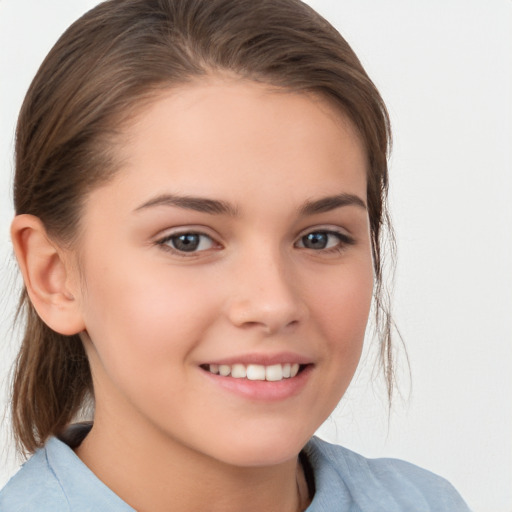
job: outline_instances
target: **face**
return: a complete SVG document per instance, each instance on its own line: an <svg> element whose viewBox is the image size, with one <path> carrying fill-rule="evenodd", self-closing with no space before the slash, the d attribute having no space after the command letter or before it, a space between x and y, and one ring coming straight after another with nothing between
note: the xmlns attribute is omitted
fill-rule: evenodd
<svg viewBox="0 0 512 512"><path fill-rule="evenodd" d="M325 101L312 95L284 92L250 82L213 80L208 84L189 85L163 94L127 128L120 154L124 167L113 180L91 193L85 206L80 254L82 288L77 294L87 333L84 338L93 374L96 402L96 422L113 423L168 445L238 466L274 464L293 458L338 403L354 374L361 351L372 294L373 278L366 198L366 156L352 123Z"/></svg>

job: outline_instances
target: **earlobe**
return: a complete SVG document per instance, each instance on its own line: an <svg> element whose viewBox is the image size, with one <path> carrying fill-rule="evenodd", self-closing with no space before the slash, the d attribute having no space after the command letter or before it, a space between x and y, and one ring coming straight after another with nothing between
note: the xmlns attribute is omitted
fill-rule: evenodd
<svg viewBox="0 0 512 512"><path fill-rule="evenodd" d="M72 287L72 270L63 250L50 239L41 220L34 216L25 214L14 217L11 227L11 236L17 260L20 267L29 297L40 318L53 330L64 335L71 335L79 333L85 328L82 317L79 302Z"/></svg>

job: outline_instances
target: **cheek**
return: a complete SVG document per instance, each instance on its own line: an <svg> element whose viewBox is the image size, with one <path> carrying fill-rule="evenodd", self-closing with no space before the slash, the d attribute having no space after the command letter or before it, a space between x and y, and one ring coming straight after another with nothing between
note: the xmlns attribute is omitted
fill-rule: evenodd
<svg viewBox="0 0 512 512"><path fill-rule="evenodd" d="M360 359L372 300L373 286L373 272L370 258L367 264L355 265L349 265L342 267L337 275L325 280L323 284L319 283L316 300L311 302L315 309L310 313L317 319L316 328L320 330L319 337L324 340L322 360L328 364L324 365L326 382L325 389L330 390L328 400L326 396L325 411L326 417L341 399L353 377Z"/></svg>
<svg viewBox="0 0 512 512"><path fill-rule="evenodd" d="M315 295L310 300L312 317L318 319L315 323L326 343L326 350L330 357L335 357L338 365L343 366L350 373L351 369L355 370L361 353L369 315L373 291L373 273L370 261L357 267L352 266L342 269L337 276L326 277L325 282L316 282L317 286L311 293Z"/></svg>
<svg viewBox="0 0 512 512"><path fill-rule="evenodd" d="M370 257L367 264L346 266L338 269L329 276L317 275L316 286L310 288L310 312L313 330L312 337L323 341L319 345L319 366L321 366L321 393L322 399L316 401L311 417L323 421L330 415L345 393L354 375L361 356L373 291L373 274Z"/></svg>
<svg viewBox="0 0 512 512"><path fill-rule="evenodd" d="M162 272L161 267L132 263L90 268L87 278L88 286L85 311L85 322L87 330L104 365L115 373L125 372L149 366L155 369L180 361L194 348L206 326L215 318L217 311L214 294L205 289L201 278L190 272ZM198 314L200 296L200 316Z"/></svg>

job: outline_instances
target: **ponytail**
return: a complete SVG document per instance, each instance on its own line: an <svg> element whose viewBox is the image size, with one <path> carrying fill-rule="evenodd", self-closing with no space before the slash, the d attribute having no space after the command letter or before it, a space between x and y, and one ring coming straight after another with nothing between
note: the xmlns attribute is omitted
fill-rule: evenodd
<svg viewBox="0 0 512 512"><path fill-rule="evenodd" d="M38 316L24 291L21 298L19 312L24 311L26 324L24 337L15 364L12 388L12 418L15 441L20 452L31 453L43 445L48 437L59 434L80 412L87 396L92 395L92 381L88 361L81 341L78 335L66 336L57 333L50 329Z"/></svg>

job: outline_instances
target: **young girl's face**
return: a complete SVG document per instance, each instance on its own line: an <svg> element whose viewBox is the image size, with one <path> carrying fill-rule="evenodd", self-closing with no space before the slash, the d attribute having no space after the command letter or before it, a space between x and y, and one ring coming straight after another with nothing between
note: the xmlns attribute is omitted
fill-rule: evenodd
<svg viewBox="0 0 512 512"><path fill-rule="evenodd" d="M373 277L366 195L366 158L364 148L352 124L329 103L318 97L272 89L263 84L218 79L167 91L128 127L119 154L123 167L113 180L90 194L84 210L80 248L80 278L75 291L87 333L83 337L92 368L96 405L95 428L136 435L139 442L154 442L240 466L273 464L292 459L336 406L354 374L361 350L372 295Z"/></svg>

